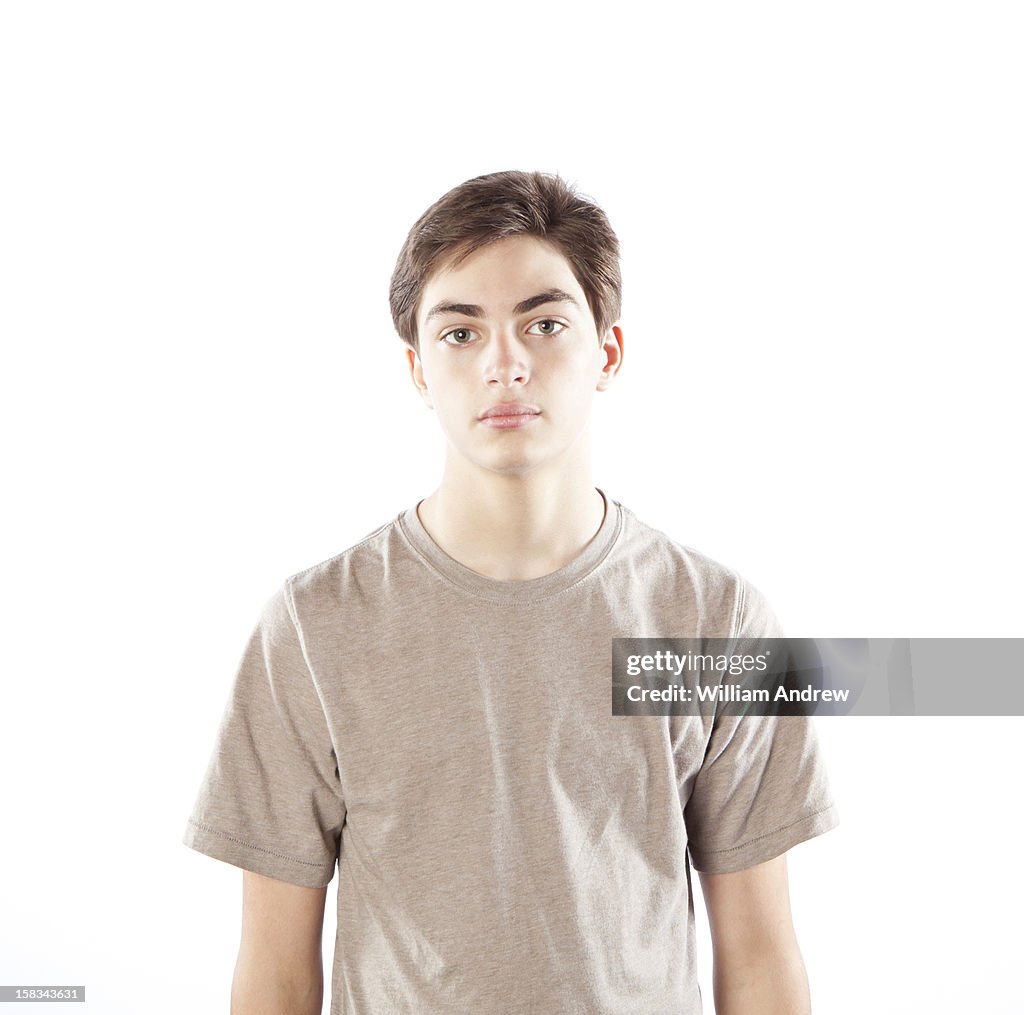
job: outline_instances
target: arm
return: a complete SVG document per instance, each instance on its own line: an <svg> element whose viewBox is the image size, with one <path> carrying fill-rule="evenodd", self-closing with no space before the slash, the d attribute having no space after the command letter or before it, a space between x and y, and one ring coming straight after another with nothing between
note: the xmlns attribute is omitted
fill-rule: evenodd
<svg viewBox="0 0 1024 1015"><path fill-rule="evenodd" d="M321 1015L323 1000L323 976L321 947L326 888L305 888L243 870L243 919L241 943L231 990L230 1015Z"/></svg>
<svg viewBox="0 0 1024 1015"><path fill-rule="evenodd" d="M808 980L792 923L785 853L778 857L745 870L722 874L699 873L709 919L713 946L714 994L717 1015L808 1015L811 1011Z"/></svg>

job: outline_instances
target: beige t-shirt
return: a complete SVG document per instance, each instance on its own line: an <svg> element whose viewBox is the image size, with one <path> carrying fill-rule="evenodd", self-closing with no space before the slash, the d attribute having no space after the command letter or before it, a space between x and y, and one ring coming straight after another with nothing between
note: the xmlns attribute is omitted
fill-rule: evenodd
<svg viewBox="0 0 1024 1015"><path fill-rule="evenodd" d="M838 820L811 721L803 717L612 716L612 638L784 636L763 596L738 574L653 529L602 491L607 509L600 529L576 559L557 572L523 582L490 579L459 564L431 540L412 506L344 552L289 577L267 602L242 658L208 769L184 837L185 845L237 866L304 887L327 886L338 868L336 943L331 1015L494 1013L508 1015L695 1015L700 1011L690 864L705 872L730 872L757 864L835 826Z"/></svg>

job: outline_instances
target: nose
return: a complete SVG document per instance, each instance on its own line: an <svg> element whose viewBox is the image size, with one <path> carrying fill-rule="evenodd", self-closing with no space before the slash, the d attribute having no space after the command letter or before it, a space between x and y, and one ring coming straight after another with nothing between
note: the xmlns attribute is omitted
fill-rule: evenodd
<svg viewBox="0 0 1024 1015"><path fill-rule="evenodd" d="M490 346L490 354L486 361L485 378L488 385L506 387L525 384L529 378L529 366L526 351L523 345L509 329L496 332Z"/></svg>

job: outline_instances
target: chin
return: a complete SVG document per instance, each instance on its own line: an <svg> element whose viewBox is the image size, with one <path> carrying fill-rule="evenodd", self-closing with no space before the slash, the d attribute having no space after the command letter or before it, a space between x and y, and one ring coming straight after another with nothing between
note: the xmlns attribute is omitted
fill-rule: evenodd
<svg viewBox="0 0 1024 1015"><path fill-rule="evenodd" d="M504 475L520 475L529 473L544 465L547 459L535 454L526 454L511 451L501 454L468 456L470 461L483 471Z"/></svg>
<svg viewBox="0 0 1024 1015"><path fill-rule="evenodd" d="M519 457L479 462L480 467L491 472L504 475L520 475L528 473L534 470L543 463L534 459L528 459Z"/></svg>

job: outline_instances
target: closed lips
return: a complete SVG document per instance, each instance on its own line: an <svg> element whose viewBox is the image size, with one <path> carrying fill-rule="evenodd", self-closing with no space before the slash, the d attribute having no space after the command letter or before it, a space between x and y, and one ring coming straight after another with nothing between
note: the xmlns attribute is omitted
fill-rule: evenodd
<svg viewBox="0 0 1024 1015"><path fill-rule="evenodd" d="M541 411L536 406L518 403L505 403L490 408L481 413L480 418L485 418L499 416L512 416L538 414Z"/></svg>

